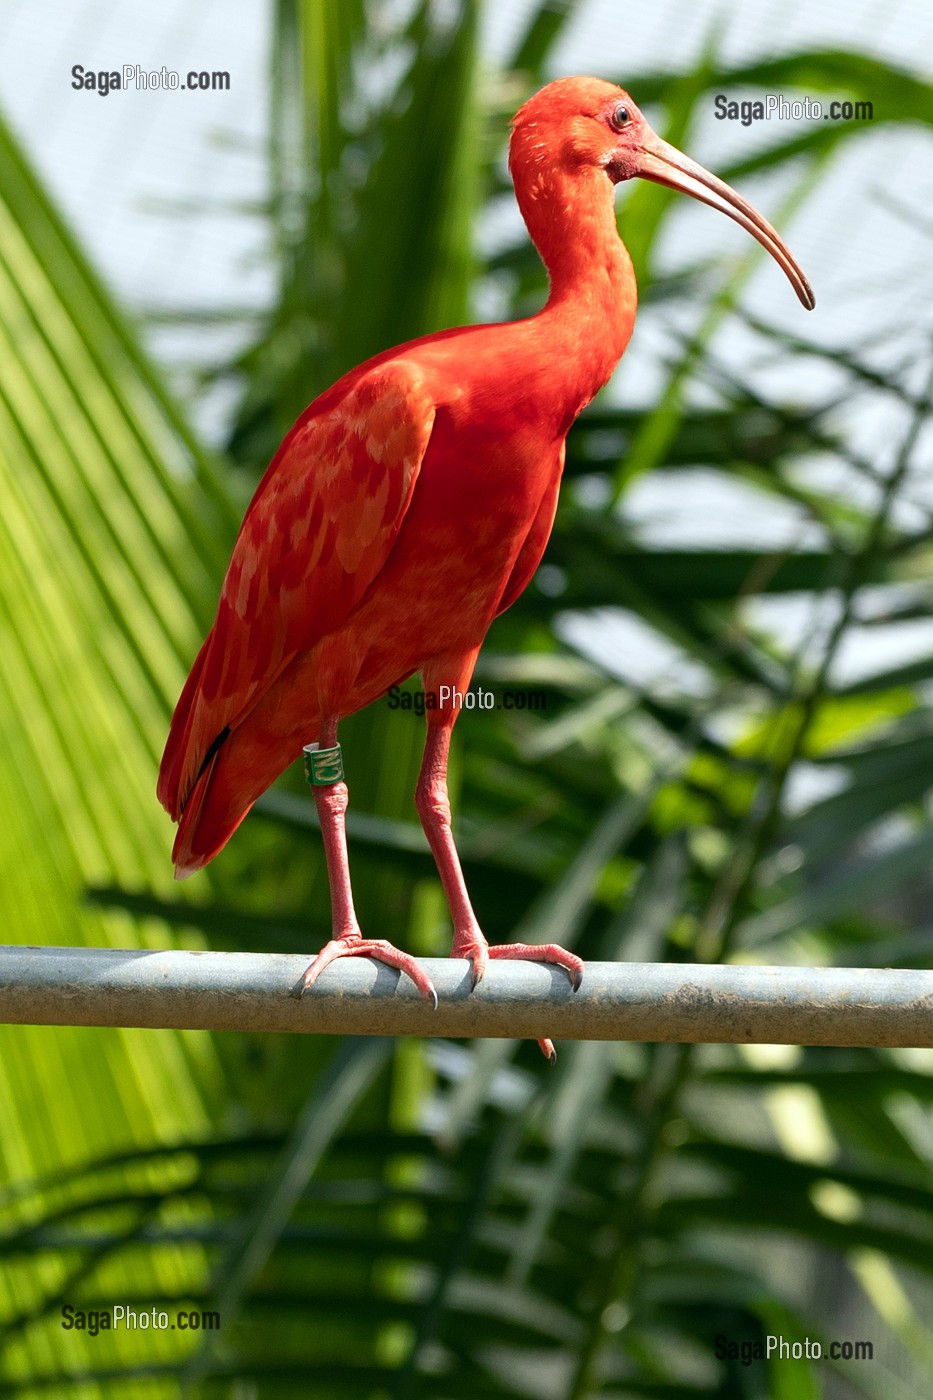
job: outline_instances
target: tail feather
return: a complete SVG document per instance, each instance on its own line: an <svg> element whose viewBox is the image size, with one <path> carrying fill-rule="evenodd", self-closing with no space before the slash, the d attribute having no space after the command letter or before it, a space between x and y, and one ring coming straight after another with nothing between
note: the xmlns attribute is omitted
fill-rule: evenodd
<svg viewBox="0 0 933 1400"><path fill-rule="evenodd" d="M224 751L230 731L225 728L218 735L203 736L205 711L199 704L205 661L212 637L212 631L206 638L193 664L174 711L158 777L157 795L171 817L179 823L172 854L176 879L185 879L208 863L223 847L246 816L259 792L244 798L241 783L236 783L236 765Z"/></svg>
<svg viewBox="0 0 933 1400"><path fill-rule="evenodd" d="M296 695L292 694L291 700L297 717L292 725L277 705L261 706L247 716L207 760L182 808L173 852L177 878L183 879L209 863L222 849L244 819L256 800L291 762L300 756L302 746L317 730L317 717L312 713L306 718ZM284 734L277 731L280 725L286 725Z"/></svg>
<svg viewBox="0 0 933 1400"><path fill-rule="evenodd" d="M302 746L319 733L319 721L309 671L298 668L284 676L249 707L239 713L228 729L224 714L209 715L210 707L202 703L202 683L209 636L197 657L174 714L161 766L157 791L164 806L179 823L173 850L177 878L182 880L207 864L219 853L247 815L255 801L301 753Z"/></svg>
<svg viewBox="0 0 933 1400"><path fill-rule="evenodd" d="M242 797L231 792L229 783L221 781L213 781L222 755L219 750L205 766L184 806L172 852L176 880L186 879L211 861L222 849L249 812L253 801L244 803Z"/></svg>
<svg viewBox="0 0 933 1400"><path fill-rule="evenodd" d="M316 651L300 654L253 704L241 710L234 719L202 702L202 682L210 634L196 659L175 710L161 766L157 790L161 802L179 824L173 851L177 879L184 879L209 863L223 848L244 819L256 800L300 754L304 745L319 735L321 717L316 702ZM342 715L350 715L383 694L399 677L397 666L380 657L362 667L351 691L343 698Z"/></svg>
<svg viewBox="0 0 933 1400"><path fill-rule="evenodd" d="M174 711L160 767L156 795L174 821L178 821L189 795L183 788L183 779L186 771L190 768L189 757L192 724L200 689L201 676L212 633L208 634L193 664Z"/></svg>

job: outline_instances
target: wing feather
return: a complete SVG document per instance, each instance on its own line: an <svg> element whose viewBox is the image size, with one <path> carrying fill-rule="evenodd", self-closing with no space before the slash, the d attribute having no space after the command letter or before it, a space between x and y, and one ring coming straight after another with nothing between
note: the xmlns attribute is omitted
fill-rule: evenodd
<svg viewBox="0 0 933 1400"><path fill-rule="evenodd" d="M559 490L565 457L565 443L561 442L558 454L555 473L548 486L499 600L496 611L497 616L509 608L520 595L532 578L541 560L550 537L558 503Z"/></svg>
<svg viewBox="0 0 933 1400"><path fill-rule="evenodd" d="M219 734L235 727L295 656L341 626L385 564L409 504L434 423L435 402L417 365L401 360L380 364L355 381L338 400L315 414L314 404L287 436L260 484L243 521L224 580L216 617L176 708L160 772L158 794L165 808L177 819Z"/></svg>

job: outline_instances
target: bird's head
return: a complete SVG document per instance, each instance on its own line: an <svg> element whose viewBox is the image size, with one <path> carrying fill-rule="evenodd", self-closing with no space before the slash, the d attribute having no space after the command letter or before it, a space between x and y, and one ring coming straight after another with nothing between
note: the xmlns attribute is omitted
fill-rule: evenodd
<svg viewBox="0 0 933 1400"><path fill-rule="evenodd" d="M808 281L777 232L744 198L713 174L656 135L631 97L622 89L606 81L590 77L574 77L555 80L532 96L515 115L508 162L518 189L520 182L534 199L535 188L545 188L555 170L573 177L589 172L601 173L614 185L638 175L691 196L728 215L755 237L785 271L803 305L809 310L816 304Z"/></svg>

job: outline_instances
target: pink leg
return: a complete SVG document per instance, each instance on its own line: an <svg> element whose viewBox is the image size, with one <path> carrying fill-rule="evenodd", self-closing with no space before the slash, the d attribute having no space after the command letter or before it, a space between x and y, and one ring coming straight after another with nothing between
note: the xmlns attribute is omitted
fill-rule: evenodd
<svg viewBox="0 0 933 1400"><path fill-rule="evenodd" d="M453 920L454 932L451 957L466 958L472 963L474 986L483 978L487 965L488 947L471 906L451 829L451 812L447 786L447 772L451 731L450 727L429 724L423 760L415 795L416 806L436 863Z"/></svg>
<svg viewBox="0 0 933 1400"><path fill-rule="evenodd" d="M435 859L454 923L452 958L466 957L473 965L473 987L483 978L489 958L527 959L556 963L567 970L575 991L582 981L583 963L578 957L554 944L540 945L514 944L489 946L480 929L469 899L451 829L451 815L447 784L447 772L452 722L429 720L428 733L422 766L416 791L416 806ZM542 1039L537 1043L552 1064L557 1055L550 1040Z"/></svg>
<svg viewBox="0 0 933 1400"><path fill-rule="evenodd" d="M297 996L312 985L331 962L343 956L369 956L408 974L422 995L437 1007L437 995L432 983L414 957L399 950L385 940L364 939L360 931L353 904L345 831L345 815L348 803L348 789L344 781L312 789L323 837L332 905L332 938L316 956L298 983ZM336 720L322 724L321 737L322 748L336 744Z"/></svg>

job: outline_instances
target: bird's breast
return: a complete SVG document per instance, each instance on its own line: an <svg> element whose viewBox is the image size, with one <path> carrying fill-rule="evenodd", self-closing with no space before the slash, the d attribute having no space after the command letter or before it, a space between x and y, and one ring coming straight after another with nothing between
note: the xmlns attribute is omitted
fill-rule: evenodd
<svg viewBox="0 0 933 1400"><path fill-rule="evenodd" d="M547 424L522 419L520 412L504 414L501 405L495 421L465 421L454 409L440 409L405 524L442 533L445 539L469 544L475 556L488 551L492 558L508 557L522 540L561 469L561 440Z"/></svg>
<svg viewBox="0 0 933 1400"><path fill-rule="evenodd" d="M551 499L561 467L561 443L544 441L529 432L499 436L458 426L454 415L440 413L420 471L412 500L386 564L351 622L372 648L388 646L412 670L440 652L466 650L481 644L520 554L545 500Z"/></svg>

